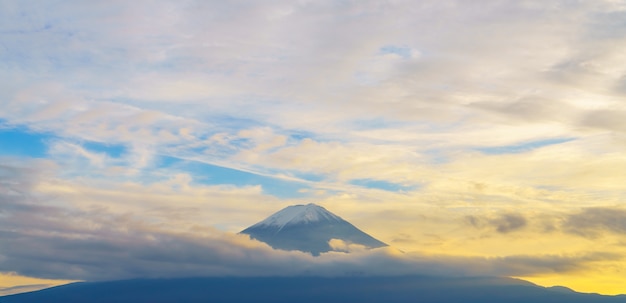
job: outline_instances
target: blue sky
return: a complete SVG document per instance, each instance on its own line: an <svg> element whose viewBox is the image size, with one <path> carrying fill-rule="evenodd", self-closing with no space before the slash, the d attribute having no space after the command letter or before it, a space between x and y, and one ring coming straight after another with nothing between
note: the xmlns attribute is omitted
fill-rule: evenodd
<svg viewBox="0 0 626 303"><path fill-rule="evenodd" d="M239 257L261 252L248 266L282 258L305 258L308 264L331 263L346 256L311 259L268 250L254 241L239 238L235 233L288 205L318 203L401 251L436 257L435 264L449 254L466 265L507 260L490 266L492 273L520 277L545 285L564 285L583 291L625 294L623 248L625 229L615 222L626 220L624 173L626 166L624 147L626 112L624 93L625 2L621 1L419 1L276 1L257 2L167 1L100 2L94 1L0 1L0 177L0 230L15 236L0 240L0 291L25 279L92 279L99 274L111 278L189 274L172 270L173 259L162 257L155 268L145 268L142 247L168 242L181 244L179 254L240 252ZM378 258L414 264L395 253L384 252ZM105 256L136 271L95 262ZM137 255L120 256L110 247L136 249ZM219 270L240 273L236 258ZM209 237L221 245L194 247ZM346 263L367 264L367 254ZM42 266L41 259L54 260L54 265Z"/></svg>
<svg viewBox="0 0 626 303"><path fill-rule="evenodd" d="M551 139L520 143L518 144L503 146L488 147L478 148L478 150L484 153L491 154L521 153L530 151L539 148L551 145L565 143L576 139L572 138L554 138L556 139Z"/></svg>
<svg viewBox="0 0 626 303"><path fill-rule="evenodd" d="M50 140L54 137L48 133L48 135L30 132L26 129L17 127L6 128L0 129L0 142L2 142L0 153L7 156L17 156L39 158L45 157L47 149L46 140Z"/></svg>

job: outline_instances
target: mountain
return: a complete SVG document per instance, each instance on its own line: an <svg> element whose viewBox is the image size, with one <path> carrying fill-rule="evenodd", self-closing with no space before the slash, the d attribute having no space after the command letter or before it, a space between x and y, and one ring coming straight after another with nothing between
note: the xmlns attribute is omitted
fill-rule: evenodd
<svg viewBox="0 0 626 303"><path fill-rule="evenodd" d="M354 302L367 303L381 302L390 303L418 302L427 303L488 303L492 302L523 303L531 302L536 303L560 302L577 303L626 303L626 296L605 296L594 294L584 294L540 287L525 281L507 278L444 278L411 276L412 277L349 277L333 278L311 277L273 277L239 278L231 277L127 280L104 282L88 282L76 283L28 293L0 297L0 303L66 303L103 303L107 302L126 303L192 303L209 302L232 303L255 302L291 302L314 303Z"/></svg>
<svg viewBox="0 0 626 303"><path fill-rule="evenodd" d="M360 230L353 225L322 207L311 203L307 205L297 205L289 206L275 213L264 220L245 229L240 233L248 235L252 238L266 243L275 249L292 250L298 250L316 255L333 250L329 244L330 239L338 239L351 244L358 244L370 248L382 247L387 245Z"/></svg>

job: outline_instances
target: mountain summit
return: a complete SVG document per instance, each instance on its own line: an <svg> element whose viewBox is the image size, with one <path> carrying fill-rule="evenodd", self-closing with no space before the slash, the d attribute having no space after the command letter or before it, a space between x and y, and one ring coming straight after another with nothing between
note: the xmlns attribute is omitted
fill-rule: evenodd
<svg viewBox="0 0 626 303"><path fill-rule="evenodd" d="M363 232L345 220L322 207L311 203L307 205L295 205L289 206L275 213L264 220L245 229L241 233L268 244L275 249L292 250L298 250L316 255L333 250L328 241L338 239L350 244L358 244L370 248L384 247L388 245Z"/></svg>

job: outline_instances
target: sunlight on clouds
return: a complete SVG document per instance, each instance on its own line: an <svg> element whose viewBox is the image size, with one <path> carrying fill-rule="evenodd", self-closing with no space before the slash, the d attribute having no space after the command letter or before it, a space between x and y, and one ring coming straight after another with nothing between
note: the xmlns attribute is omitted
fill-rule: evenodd
<svg viewBox="0 0 626 303"><path fill-rule="evenodd" d="M17 274L13 272L0 272L0 296L24 292L33 291L45 288L76 282L76 280L45 279L23 276Z"/></svg>
<svg viewBox="0 0 626 303"><path fill-rule="evenodd" d="M192 180L190 176L185 174L177 174L166 180L149 184L143 184L131 182L119 183L104 182L95 180L84 180L80 182L43 182L37 185L37 190L44 194L55 196L79 209L94 213L101 209L119 216L137 217L139 219L151 218L149 221L177 230L186 230L194 226L217 225L228 231L238 231L245 227L246 222L255 222L259 213L269 213L275 209L276 198L264 195L259 186L238 187L223 185L214 186L192 185ZM266 200L265 204L257 203Z"/></svg>
<svg viewBox="0 0 626 303"><path fill-rule="evenodd" d="M350 253L367 250L368 249L367 247L363 245L346 242L340 239L331 239L328 244L330 245L332 251L336 251L341 252Z"/></svg>
<svg viewBox="0 0 626 303"><path fill-rule="evenodd" d="M337 259L352 270L368 262L405 272L412 270L454 271L444 261L460 266L464 272L517 275L544 284L565 284L578 290L626 293L622 285L624 244L623 173L626 169L626 110L624 106L626 62L623 22L626 5L620 1L581 2L499 1L349 2L333 1L217 3L155 1L147 10L144 2L6 4L0 12L3 67L0 71L0 128L29 133L40 142L39 151L2 159L0 166L0 199L11 206L0 210L1 230L34 238L0 246L0 255L11 254L19 263L0 261L1 271L49 277L94 277L98 270L113 278L132 276L130 269L97 260L107 257L146 269L151 260L160 262L162 272L175 275L192 272L255 274L276 264L305 261L305 266L283 271L290 274L321 266L320 272L329 273ZM232 234L285 206L314 202L323 205L399 250L419 252L418 256L383 250L354 252L354 258L344 253L329 253L326 259L312 259L304 254L272 251L266 245ZM60 257L69 252L63 243L86 254L76 256L92 269ZM25 252L49 253L50 265L19 257ZM353 250L348 243L334 243L339 249ZM19 144L9 138L0 144ZM210 257L229 262L214 263Z"/></svg>
<svg viewBox="0 0 626 303"><path fill-rule="evenodd" d="M624 293L623 281L626 276L618 270L612 270L615 268L623 268L623 264L600 263L595 269L574 275L552 275L528 276L517 277L546 287L567 285L567 287L579 292L592 293L597 293L613 295L619 295Z"/></svg>
<svg viewBox="0 0 626 303"><path fill-rule="evenodd" d="M151 74L141 77L133 79L123 87L124 96L139 100L163 102L179 102L182 100L188 100L190 101L201 100L208 97L213 98L217 96L229 96L238 94L237 86L233 83L225 82L223 78L207 76L201 72L196 74L189 74L182 77L178 75L167 75Z"/></svg>
<svg viewBox="0 0 626 303"><path fill-rule="evenodd" d="M418 154L403 146L387 146L364 144L343 144L339 142L320 142L306 138L297 144L278 149L269 153L257 155L258 160L255 159L254 163L262 163L285 169L325 175L340 181L347 181L353 179L361 179L366 178L388 180L401 183L407 181L408 174L414 174L419 171L410 167L402 168L402 164L416 166L412 162L421 160Z"/></svg>
<svg viewBox="0 0 626 303"><path fill-rule="evenodd" d="M238 134L238 137L252 140L255 145L249 152L256 153L263 152L267 150L276 148L284 146L287 142L287 137L279 134L275 134L271 129L266 127L267 128L261 128L241 130Z"/></svg>
<svg viewBox="0 0 626 303"><path fill-rule="evenodd" d="M263 243L249 240L247 236L225 233L221 230L237 231L285 205L295 203L263 195L258 187L207 186L194 183L191 175L179 173L164 181L147 184L94 180L63 180L43 178L37 182L36 174L10 185L35 193L40 198L29 202L27 195L9 203L27 206L25 210L9 211L6 223L24 236L41 241L57 241L58 245L51 242L47 254L65 253L74 246L89 265L105 253L123 263L129 262L139 266L149 259L154 270L150 275L182 276L193 273L257 275L258 261L268 265L302 263L304 267L286 269L282 274L290 275L305 271L331 275L360 271L370 274L393 274L428 273L450 275L492 274L531 277L559 277L563 284L575 287L577 283L567 284L568 276L592 273L595 265L610 264L618 270L624 266L614 254L624 250L615 247L620 235L606 233L623 227L604 225L602 216L608 212L586 211L576 213L566 210L539 211L527 204L506 203L480 206L449 204L450 196L441 197L435 192L410 192L402 194L378 190L363 190L354 194L330 193L315 200L376 237L392 245L389 249L369 251L338 241L331 243L340 251L350 250L353 254L329 253L319 260L303 253L276 252ZM116 266L99 274L110 278L132 277L133 273ZM64 276L81 279L93 277L94 273L78 267ZM2 255L18 258L13 250L5 251L9 247L40 250L33 242L27 246L3 245ZM582 239L572 228L593 229L598 234L592 239ZM595 218L592 225L579 225L580 216ZM238 268L229 268L229 262L241 262L242 258L248 260ZM50 276L57 272L53 267L40 269ZM118 250L132 243L129 255ZM218 267L211 258L227 261ZM28 174L34 171L14 170L18 174ZM51 203L46 197L66 203ZM37 183L22 183L29 178ZM159 267L153 267L155 261L161 262ZM312 198L305 198L297 202L303 203ZM167 251L167 247L175 247L175 251ZM180 263L178 257L188 260ZM29 271L36 272L34 268L28 266Z"/></svg>

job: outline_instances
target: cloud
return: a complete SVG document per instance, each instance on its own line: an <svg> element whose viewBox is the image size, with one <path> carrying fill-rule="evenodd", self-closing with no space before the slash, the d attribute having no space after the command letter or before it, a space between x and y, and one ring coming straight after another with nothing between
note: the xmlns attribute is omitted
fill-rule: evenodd
<svg viewBox="0 0 626 303"><path fill-rule="evenodd" d="M363 245L351 243L344 241L340 239L331 239L328 244L331 248L332 251L336 251L348 253L367 250L367 247Z"/></svg>
<svg viewBox="0 0 626 303"><path fill-rule="evenodd" d="M586 114L583 118L581 124L588 127L592 127L614 131L622 132L626 131L626 123L623 122L626 117L626 111L619 109L607 109L605 110L601 110L591 111Z"/></svg>
<svg viewBox="0 0 626 303"><path fill-rule="evenodd" d="M580 255L550 255L528 256L511 256L495 259L496 269L500 271L505 275L514 276L534 276L549 273L567 273L571 274L592 268L596 262L610 261L618 261L624 259L621 255L616 253L596 252L591 252Z"/></svg>
<svg viewBox="0 0 626 303"><path fill-rule="evenodd" d="M607 232L622 235L626 235L626 210L616 207L593 207L591 208L586 208L577 213L569 215L564 222L563 227L565 231L586 237L593 238L599 237Z"/></svg>
<svg viewBox="0 0 626 303"><path fill-rule="evenodd" d="M493 259L464 257L426 256L418 253L404 254L388 249L353 252L349 255L344 253L329 253L319 257L297 252L276 251L261 243L255 242L238 235L196 233L192 236L146 232L140 233L102 235L94 239L83 239L64 236L53 237L47 236L19 235L30 239L29 244L17 240L11 234L2 241L10 246L2 251L10 256L4 266L24 274L46 277L60 277L70 279L100 280L145 277L222 276L226 275L247 276L265 276L269 274L278 276L307 275L338 276L351 275L356 272L366 275L404 275L411 274L457 276L510 275L530 275L555 272L566 273L581 270L596 261L616 260L616 255L592 254L588 256L517 256Z"/></svg>
<svg viewBox="0 0 626 303"><path fill-rule="evenodd" d="M496 230L501 233L506 233L520 229L526 226L527 222L525 218L518 214L504 214L498 218L490 222L496 226Z"/></svg>
<svg viewBox="0 0 626 303"><path fill-rule="evenodd" d="M80 202L70 199L71 195L50 195L43 185L47 181L45 165L24 169L17 167L3 166L0 199L3 203L3 219L0 223L0 253L3 257L0 263L0 271L14 271L22 275L49 278L100 280L142 277L221 276L225 275L248 276L278 275L282 276L301 275L342 276L357 273L367 275L395 275L418 274L455 276L536 274L550 272L569 272L583 269L592 263L617 259L614 255L591 252L583 255L529 256L524 255L496 258L431 255L419 253L403 253L393 248L364 250L336 240L332 244L352 253L332 252L315 257L305 253L273 250L266 244L252 240L247 236L221 231L204 222L195 220L191 212L165 212L168 216L161 215L161 203L152 200L152 205L136 205L131 195L108 198L104 204L94 203L99 197L89 195L81 188L65 189L82 192ZM151 189L163 192L165 183ZM177 190L174 186L169 195L173 195ZM126 190L134 191L132 186Z"/></svg>
<svg viewBox="0 0 626 303"><path fill-rule="evenodd" d="M624 6L618 1L550 1L397 1L389 2L345 1L286 2L281 0L257 2L142 1L88 4L79 1L0 4L0 63L0 128L36 133L43 147L38 161L2 159L2 203L0 226L10 242L29 235L46 243L46 236L91 255L87 247L103 246L121 263L134 258L119 251L127 244L153 245L141 233L181 247L214 250L187 233L196 228L214 242L241 243L207 227L233 232L288 204L314 202L330 206L360 225L407 250L418 248L423 252L502 256L540 251L570 260L596 248L576 235L597 239L618 237L622 230L611 214L592 209L610 209L623 202L624 132L623 88L626 62L623 37ZM94 268L68 266L75 276L87 276ZM70 253L59 247L48 258ZM9 137L0 146L19 143ZM12 242L17 248L36 244ZM161 251L155 259L175 252ZM146 253L138 247L134 250L141 257Z"/></svg>
<svg viewBox="0 0 626 303"><path fill-rule="evenodd" d="M0 288L0 296L2 296L20 293L25 292L29 292L38 290L51 287L55 285L49 284L33 284L31 285L24 285L9 287L4 288Z"/></svg>
<svg viewBox="0 0 626 303"><path fill-rule="evenodd" d="M474 227L481 228L485 226L489 226L499 233L503 234L515 231L522 229L527 226L527 220L522 214L514 213L503 213L495 216L487 217L478 217L473 215L469 215L465 217L466 222L470 225Z"/></svg>
<svg viewBox="0 0 626 303"><path fill-rule="evenodd" d="M423 165L458 159L457 155L482 147L505 146L558 137L586 137L581 125L596 128L592 133L622 128L616 119L593 118L615 105L612 98L597 95L622 77L610 68L620 66L619 48L609 47L618 37L598 33L614 32L620 11L614 5L589 3L541 5L531 3L463 2L413 4L401 1L386 4L350 2L288 3L272 1L261 4L241 3L175 4L157 1L146 11L142 2L101 6L13 4L3 10L8 44L4 57L15 68L4 74L7 86L2 95L3 118L13 125L27 125L30 129L50 131L74 144L83 140L128 145L128 160L120 166L132 166L131 173L153 167L161 155L203 161L275 176L279 170L319 174L328 182L377 177L389 182L417 184L432 169ZM569 94L581 85L555 76L570 62L580 63L590 61L602 80L579 94ZM400 56L402 63L381 59L381 52ZM383 121L364 130L362 121ZM601 50L593 51L589 46L603 41ZM243 137L252 135L250 145L241 145ZM140 11L146 16L140 20L131 17ZM233 140L211 141L216 135ZM363 84L359 77L373 80ZM590 107L599 113L586 113Z"/></svg>

